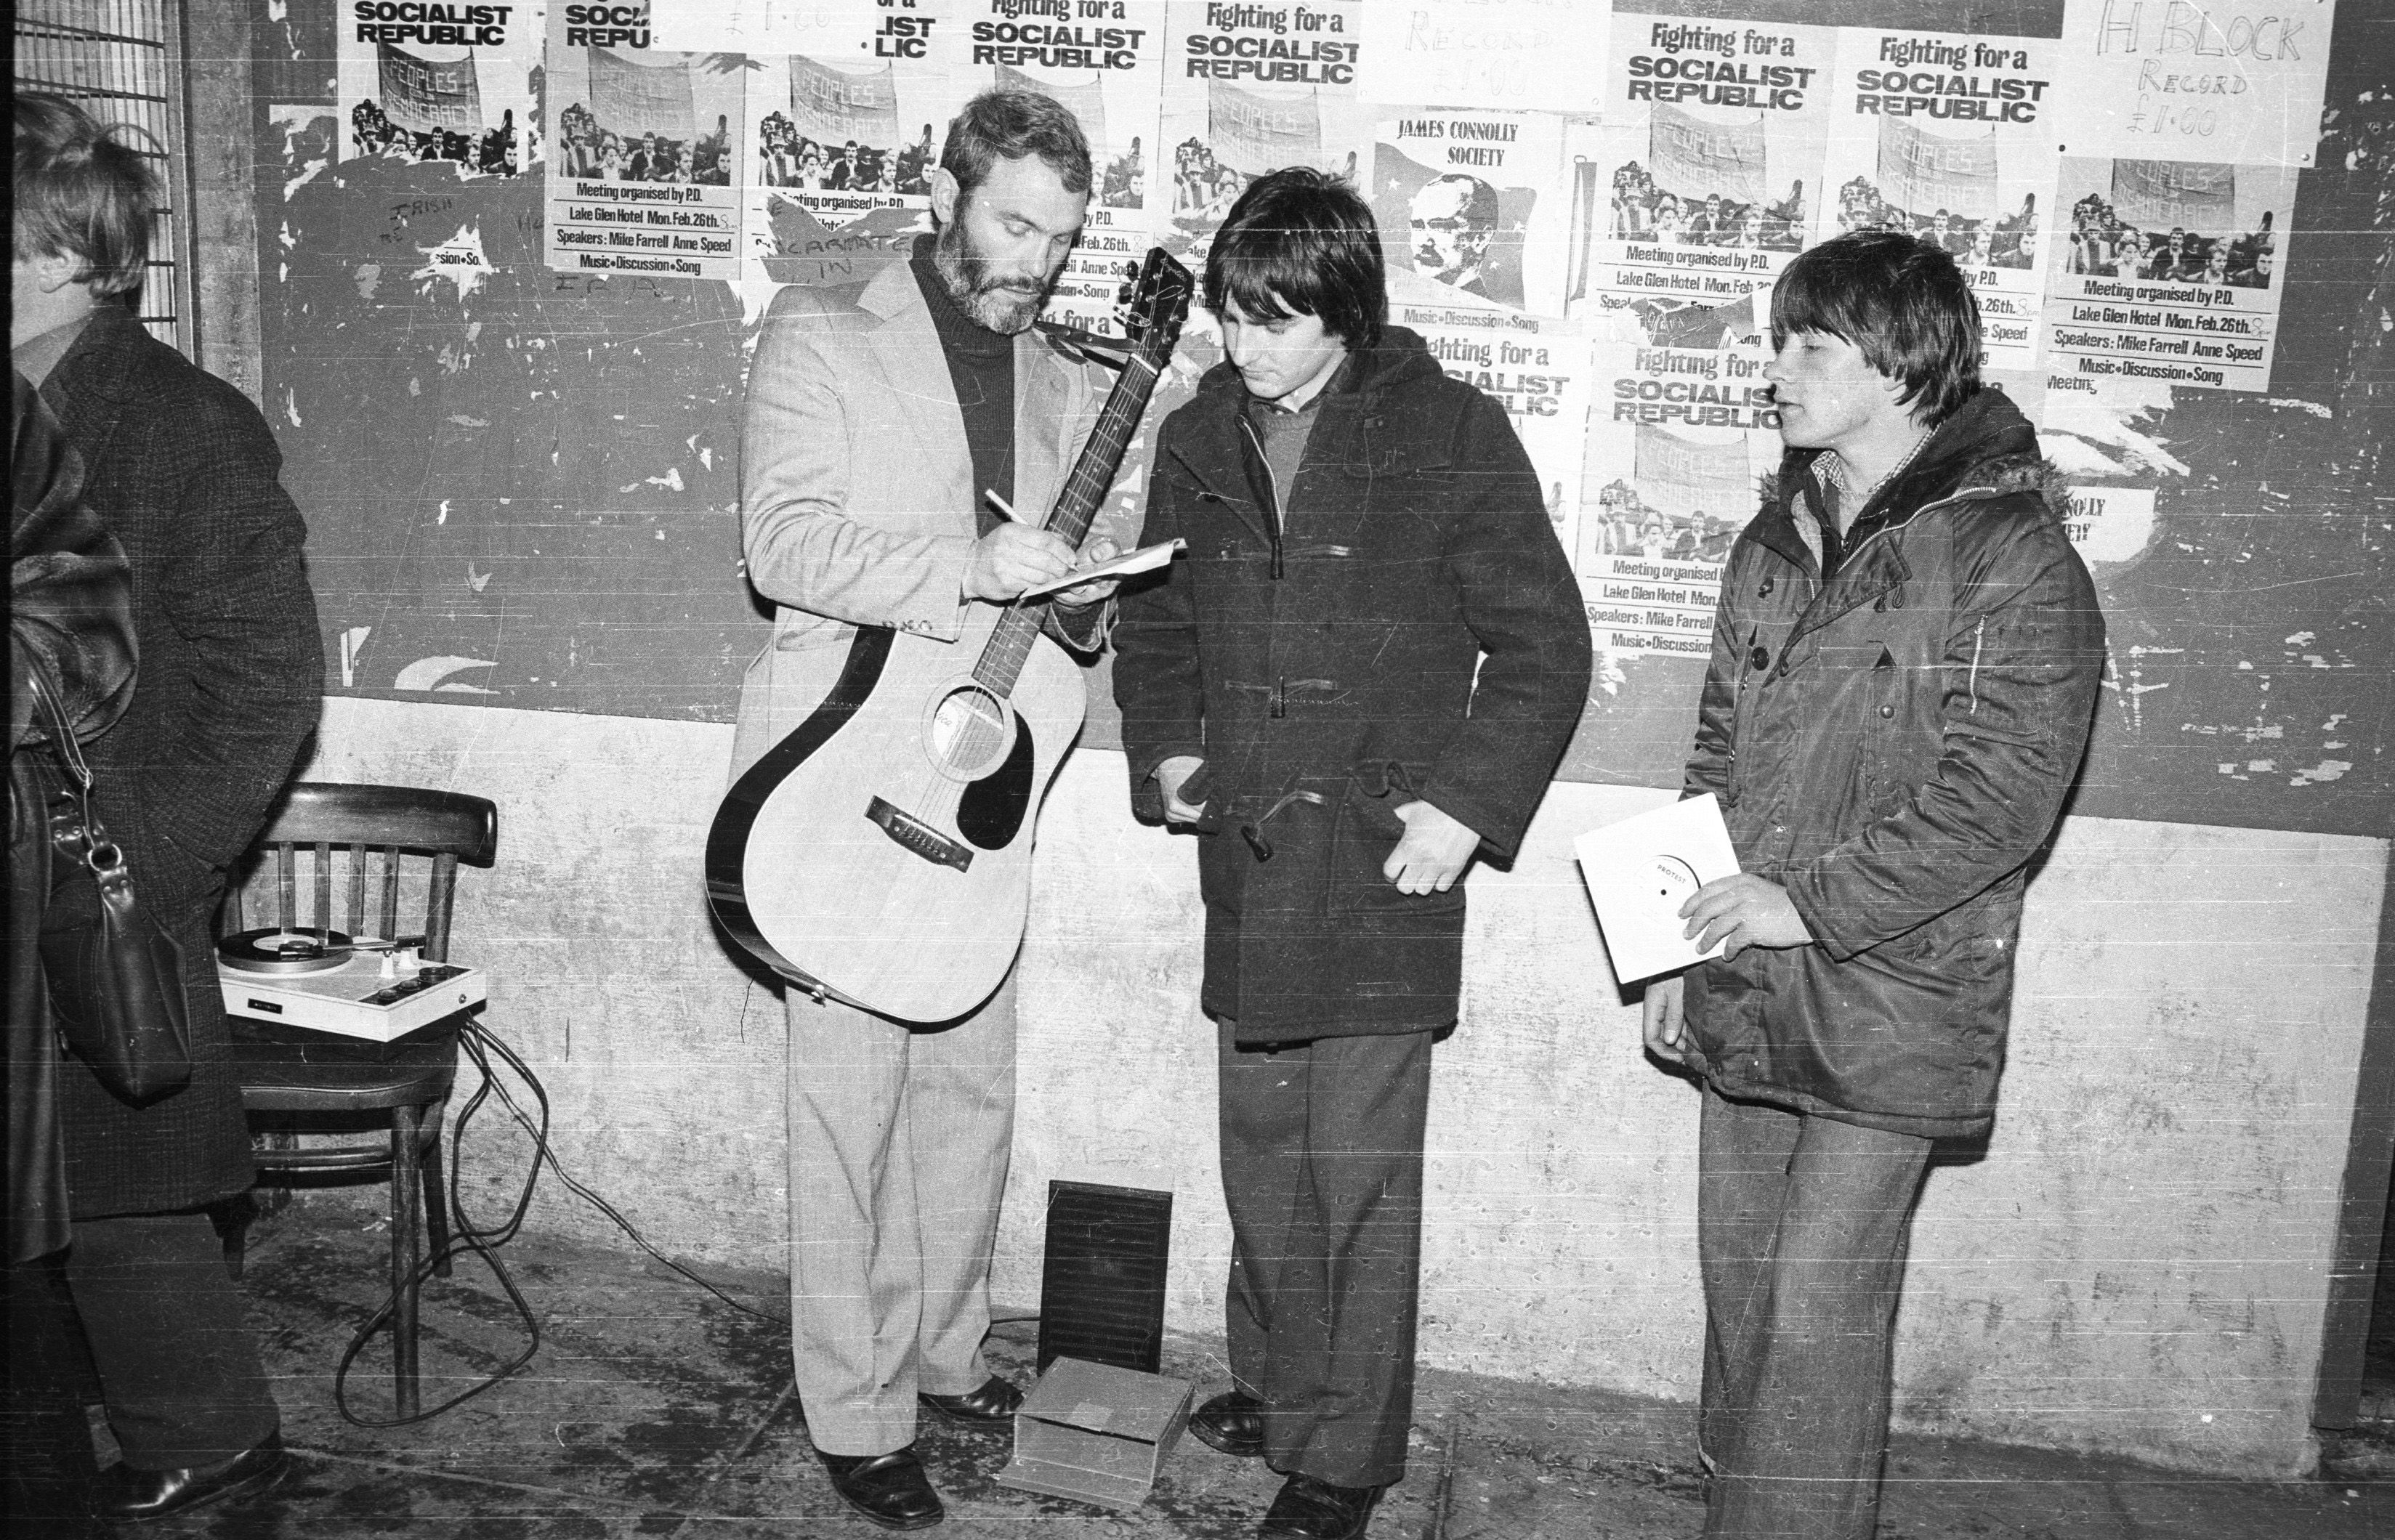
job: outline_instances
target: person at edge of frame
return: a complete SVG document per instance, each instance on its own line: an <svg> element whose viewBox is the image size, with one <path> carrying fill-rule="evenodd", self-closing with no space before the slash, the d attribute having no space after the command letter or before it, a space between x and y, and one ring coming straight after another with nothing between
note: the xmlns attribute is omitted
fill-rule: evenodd
<svg viewBox="0 0 2395 1540"><path fill-rule="evenodd" d="M158 192L139 147L62 97L27 92L15 98L11 362L38 390L85 468L85 502L121 544L129 563L140 680L126 713L89 746L97 810L137 874L141 902L182 948L192 1073L188 1086L143 1106L122 1100L77 1060L61 1061L58 1094L73 1234L51 1330L71 1332L79 1315L122 1460L99 1472L90 1503L103 1519L155 1518L271 1485L286 1468L278 1407L206 1206L252 1186L250 1141L216 975L213 922L228 873L255 839L318 719L324 665L299 513L278 480L281 455L263 416L243 395L150 336L132 307L146 270ZM87 878L57 888L45 926L98 923L99 892Z"/></svg>
<svg viewBox="0 0 2395 1540"><path fill-rule="evenodd" d="M53 848L48 805L62 783L53 722L36 694L55 700L77 743L90 742L118 719L131 700L137 666L129 567L118 544L84 503L81 461L29 379L12 369L12 514L9 625L10 735L7 933L7 1266L0 1270L0 1305L7 1311L8 1352L0 1362L0 1528L52 1520L52 1535L99 1535L99 1521L86 1515L96 1458L69 1334L57 1328L66 1249L72 1239L57 1092L65 1065L38 943L52 888Z"/></svg>
<svg viewBox="0 0 2395 1540"><path fill-rule="evenodd" d="M1583 710L1593 655L1577 585L1544 508L1537 475L1497 401L1444 374L1418 335L1389 323L1383 254L1370 208L1343 181L1299 167L1267 174L1244 191L1211 246L1202 286L1227 355L1160 428L1143 538L1186 540L1188 558L1124 599L1114 677L1137 818L1205 833L1198 857L1206 919L1201 1007L1216 1024L1222 1173L1234 1233L1225 1309L1234 1388L1199 1406L1189 1426L1217 1451L1263 1459L1287 1478L1261 1524L1263 1534L1339 1540L1363 1535L1383 1490L1404 1478L1413 1385L1426 1107L1435 1040L1458 1023L1465 870L1479 853L1510 860Z"/></svg>
<svg viewBox="0 0 2395 1540"><path fill-rule="evenodd" d="M1978 378L1979 313L1965 275L1937 244L1891 231L1860 231L1820 244L1793 260L1772 294L1773 387L1786 449L1774 486L1727 562L1684 793L1719 797L1742 871L1704 886L1683 905L1687 935L1722 953L1646 989L1645 1046L1701 1082L1698 1241L1707 1315L1699 1441L1710 1479L1705 1536L1865 1540L1875 1532L1888 1414L1891 1336L1912 1217L1935 1142L1984 1138L1993 1125L2027 869L2057 824L2083 757L2104 662L2103 627L2093 586L2060 521L2065 491L2018 409Z"/></svg>
<svg viewBox="0 0 2395 1540"><path fill-rule="evenodd" d="M748 671L738 720L733 779L810 716L838 682L855 626L875 625L953 641L972 604L1001 605L1076 565L1076 552L1052 533L1002 519L986 504L986 489L1026 508L1050 508L1100 410L1092 366L1032 329L1083 226L1092 173L1085 135L1070 112L1045 94L996 89L972 99L950 125L930 193L936 230L847 300L814 288L785 287L771 304L751 375L744 425L744 547L749 581L777 607L774 639ZM870 1521L897 1530L937 1524L945 1511L914 1447L918 1406L973 1428L1007 1430L1023 1392L986 1368L987 1281L1011 1150L1015 1079L1015 991L1012 973L988 1000L957 1021L922 1029L789 988L788 1146L794 1375L811 1438L840 1497ZM1098 581L1061 591L1044 624L1067 647L1093 653L1112 623L1112 583ZM1105 518L1082 555L1106 560L1135 534Z"/></svg>

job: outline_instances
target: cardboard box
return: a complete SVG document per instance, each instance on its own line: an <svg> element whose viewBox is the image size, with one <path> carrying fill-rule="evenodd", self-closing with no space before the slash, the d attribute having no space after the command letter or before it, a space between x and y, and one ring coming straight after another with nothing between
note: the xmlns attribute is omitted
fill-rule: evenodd
<svg viewBox="0 0 2395 1540"><path fill-rule="evenodd" d="M1192 1389L1186 1382L1060 1356L1036 1383L1015 1415L1015 1454L996 1480L1005 1486L1118 1508L1133 1508L1145 1501L1162 1465L1181 1434L1190 1411Z"/></svg>

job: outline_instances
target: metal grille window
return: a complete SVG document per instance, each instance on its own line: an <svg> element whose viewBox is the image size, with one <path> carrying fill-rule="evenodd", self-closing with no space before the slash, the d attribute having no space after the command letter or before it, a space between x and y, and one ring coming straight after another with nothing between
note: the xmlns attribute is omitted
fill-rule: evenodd
<svg viewBox="0 0 2395 1540"><path fill-rule="evenodd" d="M153 160L163 195L153 231L148 278L139 295L141 318L153 336L192 356L190 232L184 215L190 194L181 87L181 0L20 0L14 7L15 89L55 93L74 100L103 124L128 124L145 132L132 138Z"/></svg>

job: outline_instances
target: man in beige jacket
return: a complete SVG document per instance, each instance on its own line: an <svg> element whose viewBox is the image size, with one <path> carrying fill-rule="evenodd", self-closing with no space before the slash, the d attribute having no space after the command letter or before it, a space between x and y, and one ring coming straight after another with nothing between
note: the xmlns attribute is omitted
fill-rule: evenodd
<svg viewBox="0 0 2395 1540"><path fill-rule="evenodd" d="M1097 414L1100 397L1085 364L1031 328L1080 231L1092 180L1089 147L1070 112L1040 94L992 91L973 99L951 125L931 194L938 230L843 302L830 290L786 288L772 306L752 369L744 431L744 545L750 583L778 607L774 637L745 680L734 774L806 720L837 682L858 626L877 626L954 641L975 604L1001 604L1073 567L1077 554L1056 535L988 510L989 490L1033 516L1050 508ZM919 1404L969 1426L1007 1428L1022 1393L984 1363L987 1277L1009 1157L1014 1094L1014 984L1011 975L986 1002L955 1023L916 1028L793 988L787 994L794 1374L811 1436L840 1495L864 1517L893 1530L926 1527L941 1520L941 1504L912 1448ZM1110 621L1110 583L1065 589L1052 611L1049 631L1083 651L1096 650ZM1101 530L1083 554L1103 560L1130 532Z"/></svg>

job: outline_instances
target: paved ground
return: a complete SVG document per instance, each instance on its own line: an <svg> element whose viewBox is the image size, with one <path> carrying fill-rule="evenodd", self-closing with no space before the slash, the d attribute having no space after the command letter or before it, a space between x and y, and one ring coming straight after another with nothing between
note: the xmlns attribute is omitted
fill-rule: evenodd
<svg viewBox="0 0 2395 1540"><path fill-rule="evenodd" d="M331 1370L369 1298L384 1240L337 1203L294 1209L251 1250L250 1270L296 1462L285 1482L263 1499L123 1531L126 1535L223 1540L348 1540L397 1535L464 1540L587 1540L622 1536L866 1540L881 1533L848 1514L820 1475L789 1393L785 1329L714 1298L633 1254L525 1239L503 1253L540 1321L544 1345L527 1371L416 1428L377 1430L351 1426L334 1410ZM1654 1540L1695 1535L1702 1516L1687 1407L1453 1375L1430 1375L1420 1394L1413 1475L1384 1501L1371 1531L1377 1540ZM2395 1533L2395 1468L2354 1480L2294 1484L2214 1481L2130 1465L1982 1444L1901 1440L1892 1459L1882 1540L2385 1540ZM931 1428L921 1445L949 1506L950 1540L1221 1540L1248 1534L1277 1487L1272 1473L1184 1439L1145 1507L1119 1514L999 1486L1010 1441ZM486 1273L462 1261L455 1280L427 1292L427 1401L442 1398L519 1351L522 1330ZM350 1387L361 1415L389 1415L387 1360L372 1349ZM1031 1328L1001 1325L997 1356L1027 1379ZM781 1309L774 1280L746 1276L726 1287L768 1314ZM1194 1343L1166 1371L1198 1375Z"/></svg>

